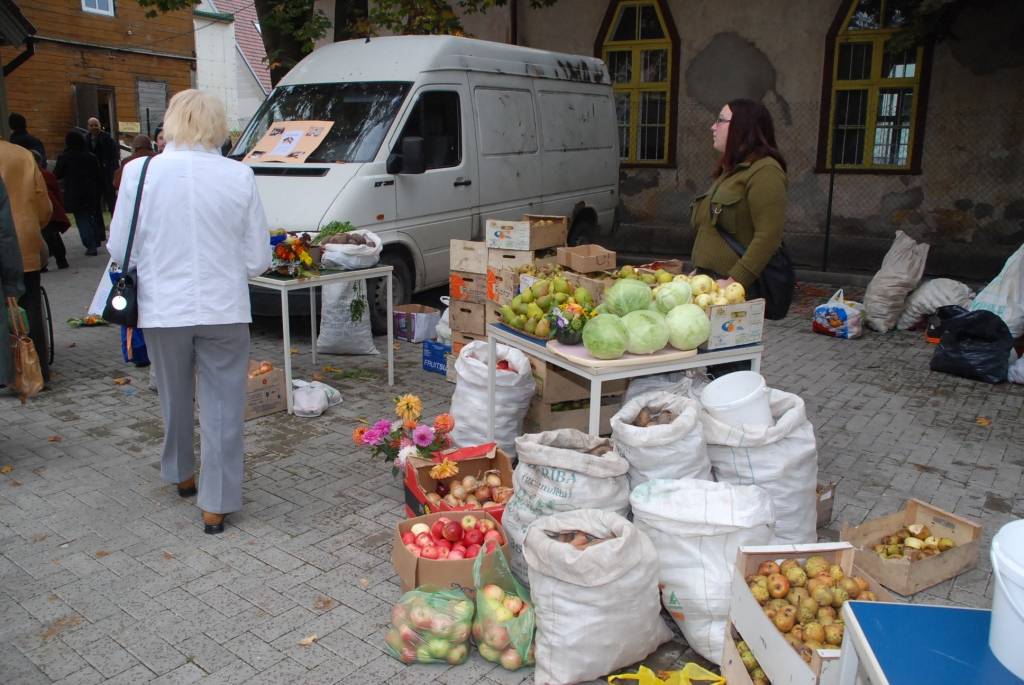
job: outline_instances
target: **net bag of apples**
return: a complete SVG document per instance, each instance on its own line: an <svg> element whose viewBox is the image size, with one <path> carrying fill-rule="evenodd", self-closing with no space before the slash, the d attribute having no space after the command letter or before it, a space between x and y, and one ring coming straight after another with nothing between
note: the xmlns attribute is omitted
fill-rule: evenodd
<svg viewBox="0 0 1024 685"><path fill-rule="evenodd" d="M472 634L481 656L490 662L499 663L507 670L514 670L534 664L534 639L535 616L529 593L515 579L500 548L493 553L477 556L473 568L474 585L476 589L476 615L472 627Z"/></svg>
<svg viewBox="0 0 1024 685"><path fill-rule="evenodd" d="M536 658L535 682L553 685L591 681L644 658L672 636L661 617L658 584L658 554L650 539L622 516L608 511L584 509L560 513L538 519L529 527L524 550L536 612Z"/></svg>
<svg viewBox="0 0 1024 685"><path fill-rule="evenodd" d="M522 550L528 526L541 516L581 509L597 509L611 511L624 515L628 512L629 489L626 474L628 463L615 450L610 440L589 435L573 428L520 436L516 440L518 463L513 474L513 494L507 505L501 521L509 541L511 568L520 581L527 582L528 573Z"/></svg>
<svg viewBox="0 0 1024 685"><path fill-rule="evenodd" d="M432 590L428 588L419 588L404 594L392 608L391 625L385 636L386 652L406 664L419 663L446 663L455 665L464 663L469 655L469 640L474 612L474 605L460 589Z"/></svg>

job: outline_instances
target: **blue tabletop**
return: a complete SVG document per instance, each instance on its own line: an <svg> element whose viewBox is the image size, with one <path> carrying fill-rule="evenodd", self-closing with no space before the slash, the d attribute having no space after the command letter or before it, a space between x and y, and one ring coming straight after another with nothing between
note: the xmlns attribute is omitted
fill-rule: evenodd
<svg viewBox="0 0 1024 685"><path fill-rule="evenodd" d="M897 604L851 601L850 607L869 645L891 685L951 684L1020 685L1024 682L1008 671L992 653L988 645L989 627L991 612L987 610L921 605ZM1024 649L1024 635L1021 644Z"/></svg>

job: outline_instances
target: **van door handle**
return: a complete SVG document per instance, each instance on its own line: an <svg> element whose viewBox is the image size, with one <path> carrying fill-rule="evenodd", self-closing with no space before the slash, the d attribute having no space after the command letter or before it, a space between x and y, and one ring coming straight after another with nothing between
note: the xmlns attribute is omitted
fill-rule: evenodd
<svg viewBox="0 0 1024 685"><path fill-rule="evenodd" d="M456 180L453 184L454 187L465 186L469 186L473 183L472 182L471 180L466 180L458 179L460 180Z"/></svg>

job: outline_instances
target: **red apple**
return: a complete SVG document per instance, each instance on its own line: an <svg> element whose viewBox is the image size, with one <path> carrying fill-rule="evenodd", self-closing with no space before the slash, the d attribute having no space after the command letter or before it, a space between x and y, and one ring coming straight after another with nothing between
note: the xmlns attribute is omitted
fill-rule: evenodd
<svg viewBox="0 0 1024 685"><path fill-rule="evenodd" d="M483 541L483 533L474 528L465 531L463 540L468 545L475 545L479 546Z"/></svg>
<svg viewBox="0 0 1024 685"><path fill-rule="evenodd" d="M421 547L433 546L433 540L429 534L421 534L416 537L415 545L416 544Z"/></svg>
<svg viewBox="0 0 1024 685"><path fill-rule="evenodd" d="M445 524L439 519L431 525L430 533L431 537L435 540L443 539L443 529Z"/></svg>
<svg viewBox="0 0 1024 685"><path fill-rule="evenodd" d="M431 545L423 547L420 552L420 556L426 559L438 559L438 548Z"/></svg>
<svg viewBox="0 0 1024 685"><path fill-rule="evenodd" d="M511 595L505 597L503 604L505 608L512 612L514 615L518 615L524 608L524 603L522 599L517 596Z"/></svg>
<svg viewBox="0 0 1024 685"><path fill-rule="evenodd" d="M405 545L406 549L412 554L416 556L420 555L421 548L418 545L412 544L408 545Z"/></svg>
<svg viewBox="0 0 1024 685"><path fill-rule="evenodd" d="M477 524L478 529L482 532L486 533L487 531L496 529L496 524L493 520L485 518L480 518Z"/></svg>
<svg viewBox="0 0 1024 685"><path fill-rule="evenodd" d="M482 548L485 554L489 554L497 550L499 546L497 542L493 540L485 541Z"/></svg>
<svg viewBox="0 0 1024 685"><path fill-rule="evenodd" d="M411 527L411 532L417 536L424 533L429 534L430 527L424 523L420 522L415 524Z"/></svg>
<svg viewBox="0 0 1024 685"><path fill-rule="evenodd" d="M500 546L503 542L501 533L494 529L488 531L484 534L483 539L485 544L493 540Z"/></svg>
<svg viewBox="0 0 1024 685"><path fill-rule="evenodd" d="M454 549L450 552L449 552L446 558L450 560L460 560L466 558L464 550Z"/></svg>
<svg viewBox="0 0 1024 685"><path fill-rule="evenodd" d="M464 534L464 530L461 524L457 522L451 521L445 525L442 532L445 539L451 542L457 542L463 539Z"/></svg>
<svg viewBox="0 0 1024 685"><path fill-rule="evenodd" d="M462 542L457 542L452 545L452 551L459 551L465 553L467 546Z"/></svg>
<svg viewBox="0 0 1024 685"><path fill-rule="evenodd" d="M478 526L478 520L475 516L471 515L465 515L461 520L461 524L464 529L468 531Z"/></svg>
<svg viewBox="0 0 1024 685"><path fill-rule="evenodd" d="M465 558L473 558L477 556L481 548L480 544L470 544L467 548L465 554Z"/></svg>
<svg viewBox="0 0 1024 685"><path fill-rule="evenodd" d="M446 540L442 539L435 542L434 546L439 549L445 549L446 551L450 551L452 547L451 543Z"/></svg>
<svg viewBox="0 0 1024 685"><path fill-rule="evenodd" d="M416 537L412 532L407 532L402 534L401 538L402 542L406 545L415 544Z"/></svg>
<svg viewBox="0 0 1024 685"><path fill-rule="evenodd" d="M449 550L445 548L441 547L437 547L438 560L444 560L449 558Z"/></svg>

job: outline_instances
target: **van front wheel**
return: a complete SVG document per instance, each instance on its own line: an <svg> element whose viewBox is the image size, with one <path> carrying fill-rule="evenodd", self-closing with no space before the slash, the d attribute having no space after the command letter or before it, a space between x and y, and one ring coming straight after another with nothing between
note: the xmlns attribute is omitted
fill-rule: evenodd
<svg viewBox="0 0 1024 685"><path fill-rule="evenodd" d="M393 267L393 304L398 304L410 303L413 291L412 270L401 254L391 252L382 254L380 261L380 265L389 265ZM386 303L387 289L386 281L382 278L368 280L368 306L370 311L372 331L374 335L385 335L387 331L387 307Z"/></svg>

